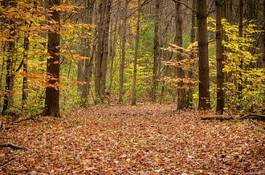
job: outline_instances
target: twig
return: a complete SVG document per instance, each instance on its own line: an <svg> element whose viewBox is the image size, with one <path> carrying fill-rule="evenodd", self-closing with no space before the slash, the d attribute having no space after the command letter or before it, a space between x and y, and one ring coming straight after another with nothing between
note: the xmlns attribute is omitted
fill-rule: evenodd
<svg viewBox="0 0 265 175"><path fill-rule="evenodd" d="M14 160L16 159L14 158L12 158L8 160L0 165L1 168L7 165L13 161Z"/></svg>
<svg viewBox="0 0 265 175"><path fill-rule="evenodd" d="M0 148L10 148L16 150L25 150L25 148L19 146L14 144L8 143L4 144L0 144Z"/></svg>

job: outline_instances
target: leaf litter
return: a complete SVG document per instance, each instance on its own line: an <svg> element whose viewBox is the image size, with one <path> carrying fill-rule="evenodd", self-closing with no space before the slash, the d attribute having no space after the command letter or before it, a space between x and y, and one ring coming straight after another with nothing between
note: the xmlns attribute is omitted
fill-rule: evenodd
<svg viewBox="0 0 265 175"><path fill-rule="evenodd" d="M9 149L0 149L0 164L12 158L15 160L0 168L0 174L56 174L140 174L144 175L169 174L180 174L185 175L196 174L265 174L265 133L257 129L256 125L250 121L234 122L200 121L202 114L190 111L182 112L175 112L172 105L143 104L136 107L126 106L97 106L86 109L79 109L70 112L60 119L54 119L47 117L41 117L39 122L28 121L7 132L1 133L1 137L7 139L0 141L20 145L28 149L21 151L16 151Z"/></svg>

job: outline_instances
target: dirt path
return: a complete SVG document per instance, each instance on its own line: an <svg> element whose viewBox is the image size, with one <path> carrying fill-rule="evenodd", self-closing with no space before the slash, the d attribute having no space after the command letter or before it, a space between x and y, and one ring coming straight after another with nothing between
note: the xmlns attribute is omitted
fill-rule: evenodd
<svg viewBox="0 0 265 175"><path fill-rule="evenodd" d="M120 107L116 106L112 107L94 107L88 110L79 110L71 112L61 119L51 119L46 117L40 122L35 123L31 122L25 123L7 133L1 134L2 142L11 142L27 148L27 150L21 151L14 151L7 149L0 150L0 164L10 158L16 158L5 166L1 168L0 173L19 174L112 174L221 174L243 174L257 172L265 174L265 133L258 130L256 126L250 121L237 122L213 122L201 121L199 114L188 112L173 114L172 110L173 106L147 105L148 104L135 107L124 106Z"/></svg>

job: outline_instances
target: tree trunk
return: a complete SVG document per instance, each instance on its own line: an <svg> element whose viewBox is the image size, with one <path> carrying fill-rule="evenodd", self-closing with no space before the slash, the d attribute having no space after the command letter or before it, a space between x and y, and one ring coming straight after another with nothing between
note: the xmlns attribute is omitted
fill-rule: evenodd
<svg viewBox="0 0 265 175"><path fill-rule="evenodd" d="M263 47L263 54L262 58L263 68L265 68L265 32L263 32L263 45L262 43ZM263 0L263 19L265 19L265 1ZM263 31L265 31L265 23L263 20Z"/></svg>
<svg viewBox="0 0 265 175"><path fill-rule="evenodd" d="M24 109L27 104L28 94L28 80L27 76L28 70L28 60L29 44L29 31L26 31L24 34L24 45L23 62L23 71L24 75L23 77L22 94L22 109Z"/></svg>
<svg viewBox="0 0 265 175"><path fill-rule="evenodd" d="M137 63L139 55L139 48L140 32L140 27L141 13L141 9L140 0L138 0L138 4L137 19L136 33L135 40L135 52L133 65L134 65L133 71L133 75L132 90L132 99L131 103L132 105L136 105L137 98L136 95L136 89L137 73Z"/></svg>
<svg viewBox="0 0 265 175"><path fill-rule="evenodd" d="M239 80L238 78L237 83L238 96L239 102L242 98L243 83L242 76L243 60L244 59L240 58L239 73ZM244 16L243 12L244 8L243 0L239 0L239 23L238 27L239 31L239 37L243 37L243 14ZM241 107L240 103L238 106L238 109L242 108Z"/></svg>
<svg viewBox="0 0 265 175"><path fill-rule="evenodd" d="M93 60L91 52L91 44L90 39L87 39L86 36L83 40L82 38L82 50L81 55L87 58L85 59L84 64L84 72L82 72L82 80L86 83L81 85L81 106L85 107L86 106L88 102L88 98L90 86L91 76L92 78L93 64ZM94 3L92 0L84 0L85 8L86 6L83 18L83 23L88 24L92 24L93 19L93 15ZM92 32L92 30L89 31Z"/></svg>
<svg viewBox="0 0 265 175"><path fill-rule="evenodd" d="M191 35L190 42L193 43L196 41L196 12L193 10L192 11L191 28ZM193 101L193 92L192 87L189 87L189 88L187 92L187 103L188 107L192 107ZM192 69L188 71L188 78L191 79L193 78L193 73ZM197 0L193 0L192 3L192 9L197 9L196 8L196 6ZM195 59L195 53L192 53L190 59L193 60Z"/></svg>
<svg viewBox="0 0 265 175"><path fill-rule="evenodd" d="M158 71L159 73L158 67L159 69L160 45L159 35L160 27L160 2L161 4L160 0L156 0L155 3L155 27L154 36L154 50L153 67L153 75L152 80L151 97L152 101L155 102L156 100L156 93L158 85Z"/></svg>
<svg viewBox="0 0 265 175"><path fill-rule="evenodd" d="M107 64L108 52L108 48L109 28L110 18L111 4L111 0L101 0L99 6L99 15L100 15L97 27L98 27L98 37L97 50L95 64L95 88L97 99L96 98L96 103L100 102L103 103L104 101L105 96L106 80Z"/></svg>
<svg viewBox="0 0 265 175"><path fill-rule="evenodd" d="M128 4L127 0L123 0L123 4L122 15L123 19L122 20L122 25L121 42L121 56L120 63L119 80L119 103L121 103L123 102L124 88L124 75L125 65L126 47L126 42L127 24L127 12Z"/></svg>
<svg viewBox="0 0 265 175"><path fill-rule="evenodd" d="M110 41L111 39L110 44L111 44L110 51L110 58L111 60L110 71L109 71L110 73L109 78L110 76L110 81L108 89L108 91L111 95L112 91L113 80L114 70L114 61L116 54L117 39L118 35L118 28L119 14L118 14L120 10L120 4L121 4L120 0L118 2L118 8L116 13L115 16L114 28L115 29L111 30L112 35L110 37ZM114 31L114 35L113 33Z"/></svg>
<svg viewBox="0 0 265 175"><path fill-rule="evenodd" d="M208 49L208 40L207 19L207 0L201 0L197 5L197 13L198 33L198 43L199 53L198 51L199 59L199 107L198 105L199 110L209 110L210 108L210 102L209 81L209 70Z"/></svg>
<svg viewBox="0 0 265 175"><path fill-rule="evenodd" d="M15 22L10 19L4 19L4 22L6 26L7 24L9 28L9 32L8 35L9 41L6 41L4 47L5 47L6 57L6 78L5 82L6 82L5 88L5 92L3 101L3 105L2 114L5 114L8 109L12 104L13 100L13 96L14 78L14 72L13 68L14 68L13 64L14 60L15 44L15 39L16 35L15 30ZM2 3L3 8L7 8L10 6L16 6L16 1L14 0L4 0Z"/></svg>
<svg viewBox="0 0 265 175"><path fill-rule="evenodd" d="M46 88L45 109L45 110L44 114L49 116L58 117L60 116L59 97L59 89L60 67L60 63L59 65L60 59L60 27L60 16L59 11L54 10L53 9L49 18L50 22L50 27L52 28L48 33L48 49L49 57L47 61L47 71L48 81L49 85ZM49 0L49 1L48 7L51 8L60 5L60 0Z"/></svg>
<svg viewBox="0 0 265 175"><path fill-rule="evenodd" d="M175 2L175 27L176 31L175 40L175 44L180 47L183 47L183 20L181 15L182 13L181 5L180 2ZM180 79L181 82L177 83L177 88L178 86L177 93L177 110L182 110L186 108L187 106L185 96L185 91L183 88L184 85L182 80L185 78L185 74L182 68L178 67L177 68L177 78ZM179 63L183 59L182 56L182 51L183 50L179 49L177 55L177 60Z"/></svg>
<svg viewBox="0 0 265 175"><path fill-rule="evenodd" d="M216 3L216 56L217 68L216 66L217 72L217 98L216 113L221 115L223 114L224 106L224 93L223 89L224 79L224 74L223 70L224 64L223 66L224 58L224 51L222 43L223 37L222 19L223 17L223 2L219 1L221 0L216 0L215 5Z"/></svg>

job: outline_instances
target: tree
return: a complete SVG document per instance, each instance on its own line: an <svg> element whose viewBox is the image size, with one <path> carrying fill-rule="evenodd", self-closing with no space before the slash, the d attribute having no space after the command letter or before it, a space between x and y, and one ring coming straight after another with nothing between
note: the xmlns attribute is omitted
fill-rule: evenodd
<svg viewBox="0 0 265 175"><path fill-rule="evenodd" d="M263 50L263 62L262 60L263 64L263 68L265 68L265 31L264 33L265 29L265 22L263 21L263 46L262 44ZM265 18L265 1L263 1L263 20Z"/></svg>
<svg viewBox="0 0 265 175"><path fill-rule="evenodd" d="M176 28L175 41L176 45L180 47L183 47L183 20L181 15L182 13L181 5L179 1L176 1L175 4L175 30ZM177 96L177 109L180 110L187 108L187 105L185 97L185 91L183 88L183 84L182 80L185 78L185 74L182 68L178 67L177 68L177 78L180 79L181 82L178 83ZM178 50L177 59L177 60L179 63L182 59L182 50Z"/></svg>
<svg viewBox="0 0 265 175"><path fill-rule="evenodd" d="M131 103L132 105L136 105L136 89L137 73L137 62L139 55L139 48L140 32L140 28L141 12L141 8L140 1L142 0L138 0L138 4L137 17L136 31L135 42L135 51L134 55L133 70L133 74L132 91L132 99Z"/></svg>
<svg viewBox="0 0 265 175"><path fill-rule="evenodd" d="M60 116L59 98L60 92L59 94L59 89L60 67L60 17L60 13L54 7L60 5L60 0L49 0L48 5L48 6L51 10L51 13L49 19L50 26L48 34L48 51L49 57L47 60L47 68L48 84L49 84L46 88L45 109L45 110L44 114L49 116L58 117Z"/></svg>
<svg viewBox="0 0 265 175"><path fill-rule="evenodd" d="M84 65L78 67L82 70L81 74L83 74L78 78L82 78L80 79L86 83L81 84L80 88L81 92L80 99L81 97L81 106L86 106L89 93L91 77L92 77L93 65L93 56L91 52L91 44L92 44L89 39L85 36L82 40L82 44L81 55L86 58L84 61L80 61L82 62L80 63ZM95 1L93 0L84 0L85 10L84 8L83 23L86 24L92 24L93 20L93 16L94 6ZM88 33L84 33L84 35L89 35L88 34ZM90 32L92 31L90 30L89 30ZM83 69L81 68L84 67Z"/></svg>
<svg viewBox="0 0 265 175"><path fill-rule="evenodd" d="M97 48L95 64L95 88L97 99L96 98L96 103L99 101L103 103L105 98L106 78L107 66L108 50L109 26L110 22L111 6L111 0L101 0L99 4L99 9L98 14L99 12L99 18L97 28L98 35L97 44Z"/></svg>
<svg viewBox="0 0 265 175"><path fill-rule="evenodd" d="M224 58L224 49L222 44L223 36L222 22L223 14L223 1L221 0L216 0L215 5L216 3L216 56L217 68L216 66L217 72L217 99L216 112L219 114L223 114L224 106L224 93L223 89L224 79L224 74L223 70L224 64L223 66Z"/></svg>
<svg viewBox="0 0 265 175"><path fill-rule="evenodd" d="M190 42L193 44L196 40L196 14L195 10L196 8L197 0L193 0L192 3L192 10L191 21L191 25ZM188 107L192 107L193 99L193 91L191 87L190 86L187 92L187 103ZM193 77L193 71L192 69L188 71L188 78L192 79ZM191 55L191 60L194 60L196 55L193 52Z"/></svg>
<svg viewBox="0 0 265 175"><path fill-rule="evenodd" d="M126 42L127 24L127 16L128 0L123 0L122 3L123 3L122 12L122 22L121 31L122 29L121 36L121 53L120 66L119 83L119 103L122 103L123 99L124 89L124 73L125 65L126 47Z"/></svg>
<svg viewBox="0 0 265 175"><path fill-rule="evenodd" d="M8 109L12 103L13 99L14 76L14 64L13 66L14 60L15 44L16 36L15 25L15 21L12 21L14 20L9 18L5 19L4 20L4 24L8 29L9 27L8 34L8 41L5 42L4 47L6 54L6 78L5 83L6 83L5 87L5 91L3 105L2 114L5 114ZM5 0L3 1L2 2L2 7L6 9L11 7L15 7L16 5L16 1L14 0Z"/></svg>
<svg viewBox="0 0 265 175"><path fill-rule="evenodd" d="M207 0L201 0L197 5L197 14L198 34L198 45L199 65L199 107L198 105L199 110L209 110L210 108L210 102L209 81L209 70L208 49L208 41L207 20L207 15L208 17L207 8Z"/></svg>
<svg viewBox="0 0 265 175"><path fill-rule="evenodd" d="M154 49L153 66L153 75L152 80L151 97L152 101L155 102L156 100L156 93L158 85L158 79L159 69L160 45L159 33L160 29L160 6L161 0L155 0L155 17L154 22L155 20L154 38Z"/></svg>

